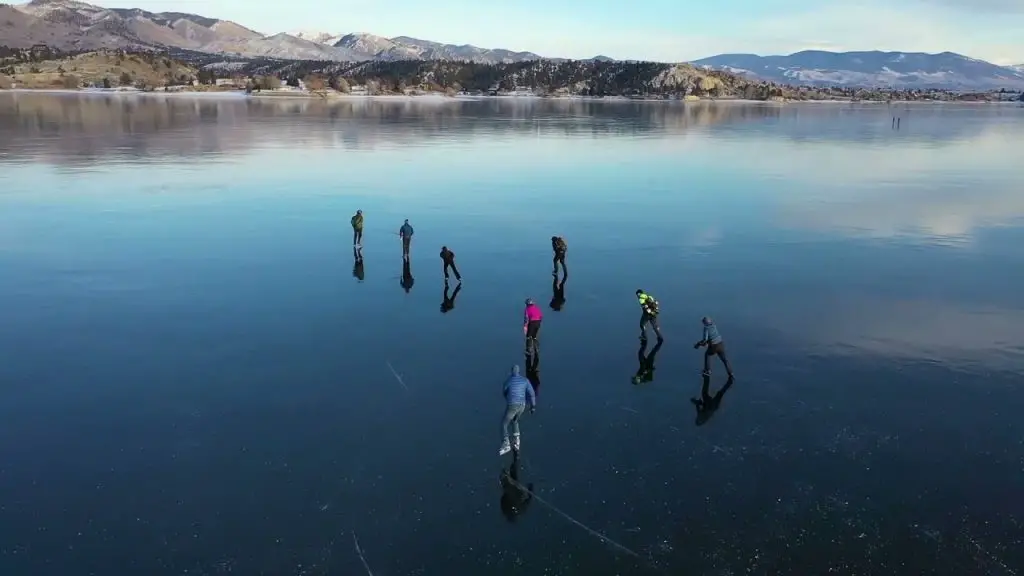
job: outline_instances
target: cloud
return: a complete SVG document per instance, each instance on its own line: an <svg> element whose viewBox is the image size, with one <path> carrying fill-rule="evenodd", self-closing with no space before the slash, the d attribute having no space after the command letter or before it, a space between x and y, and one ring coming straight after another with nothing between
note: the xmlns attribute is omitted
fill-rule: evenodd
<svg viewBox="0 0 1024 576"><path fill-rule="evenodd" d="M920 0L921 3L928 4L932 4L940 6L973 13L983 12L997 14L1024 14L1024 3L1020 0Z"/></svg>

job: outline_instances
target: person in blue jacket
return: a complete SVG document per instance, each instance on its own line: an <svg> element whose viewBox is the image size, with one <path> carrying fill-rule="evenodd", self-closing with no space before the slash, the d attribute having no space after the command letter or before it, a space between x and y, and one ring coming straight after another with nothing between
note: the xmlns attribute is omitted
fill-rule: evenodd
<svg viewBox="0 0 1024 576"><path fill-rule="evenodd" d="M520 437L519 420L528 405L532 414L536 408L536 396L533 387L528 379L522 376L518 364L511 367L510 375L503 384L503 392L506 402L506 409L502 421L502 443L498 454L502 456L513 450L518 454L520 447ZM512 430L511 443L509 433L510 424Z"/></svg>

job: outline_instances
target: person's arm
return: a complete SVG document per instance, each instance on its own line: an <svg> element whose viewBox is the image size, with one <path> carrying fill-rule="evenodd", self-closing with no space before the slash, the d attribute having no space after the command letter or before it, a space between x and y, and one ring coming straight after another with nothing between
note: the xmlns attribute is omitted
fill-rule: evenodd
<svg viewBox="0 0 1024 576"><path fill-rule="evenodd" d="M694 348L699 348L707 344L709 336L709 331L707 326L703 326L702 339L694 345Z"/></svg>
<svg viewBox="0 0 1024 576"><path fill-rule="evenodd" d="M536 409L536 395L532 383L527 382L525 387L527 403L532 411Z"/></svg>
<svg viewBox="0 0 1024 576"><path fill-rule="evenodd" d="M511 380L511 378L507 378L503 384L502 390L502 394L507 400L507 396L509 387Z"/></svg>

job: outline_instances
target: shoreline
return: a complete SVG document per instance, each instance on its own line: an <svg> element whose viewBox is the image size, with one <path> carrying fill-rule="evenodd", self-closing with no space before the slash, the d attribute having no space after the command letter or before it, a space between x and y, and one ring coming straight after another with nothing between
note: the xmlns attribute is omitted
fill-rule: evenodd
<svg viewBox="0 0 1024 576"><path fill-rule="evenodd" d="M689 99L637 98L626 96L610 96L600 97L567 95L551 96L506 94L498 95L460 95L450 96L439 93L413 95L405 94L345 94L333 92L325 95L287 91L246 94L243 90L220 91L200 91L188 90L166 91L144 91L132 88L124 89L102 89L15 88L0 90L0 93L27 94L109 95L122 96L229 99L251 99L270 100L281 99L331 102L352 101L375 101L448 103L492 100L537 101L543 100L620 103L719 104L725 105L734 104L780 105L803 104L850 104L873 105L885 104L930 105L1022 105L1020 101L934 100L864 100L856 101L845 99L804 100L749 100L738 98L707 98Z"/></svg>

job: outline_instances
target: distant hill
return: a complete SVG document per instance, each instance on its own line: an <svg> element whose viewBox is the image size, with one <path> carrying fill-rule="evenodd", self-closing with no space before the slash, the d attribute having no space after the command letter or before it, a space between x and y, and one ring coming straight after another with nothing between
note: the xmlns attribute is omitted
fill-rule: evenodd
<svg viewBox="0 0 1024 576"><path fill-rule="evenodd" d="M395 60L462 60L485 63L515 62L541 59L538 54L441 43L407 37L385 38L369 34L339 34L311 31L265 35L230 21L181 12L152 12L135 8L108 9L75 0L34 0L15 6L0 4L0 45L16 48L27 48L40 43L66 52L110 48L169 48L253 58L273 58L295 60L344 61Z"/></svg>
<svg viewBox="0 0 1024 576"><path fill-rule="evenodd" d="M15 6L0 4L0 46L21 49L40 44L68 52L107 49L146 49L179 54L183 51L223 56L227 59L273 59L299 61L343 62L437 60L497 64L544 60L559 63L570 61L564 58L542 57L534 52L451 44L404 36L387 38L368 33L337 33L319 30L264 34L228 20L182 12L153 12L136 8L105 8L76 0L35 0ZM694 64L775 83L825 86L950 89L955 90L1024 89L1024 65L1005 67L947 52L936 54L897 52L845 52L805 51L785 56L761 56L750 54L726 54L698 60ZM598 62L619 62L602 54L583 61Z"/></svg>
<svg viewBox="0 0 1024 576"><path fill-rule="evenodd" d="M860 86L906 88L928 88L978 90L1005 88L1024 89L1024 72L949 52L937 54L874 51L837 53L824 51L803 51L785 56L761 56L750 54L725 54L694 61L695 65L728 71L773 82L825 86Z"/></svg>
<svg viewBox="0 0 1024 576"><path fill-rule="evenodd" d="M4 66L4 71L11 73L7 80L23 88L51 88L76 89L86 86L104 87L108 88L127 87L146 89L167 86L191 84L198 75L196 68L181 61L151 53L124 53L118 50L82 53L73 56L28 62L16 62L9 66Z"/></svg>

